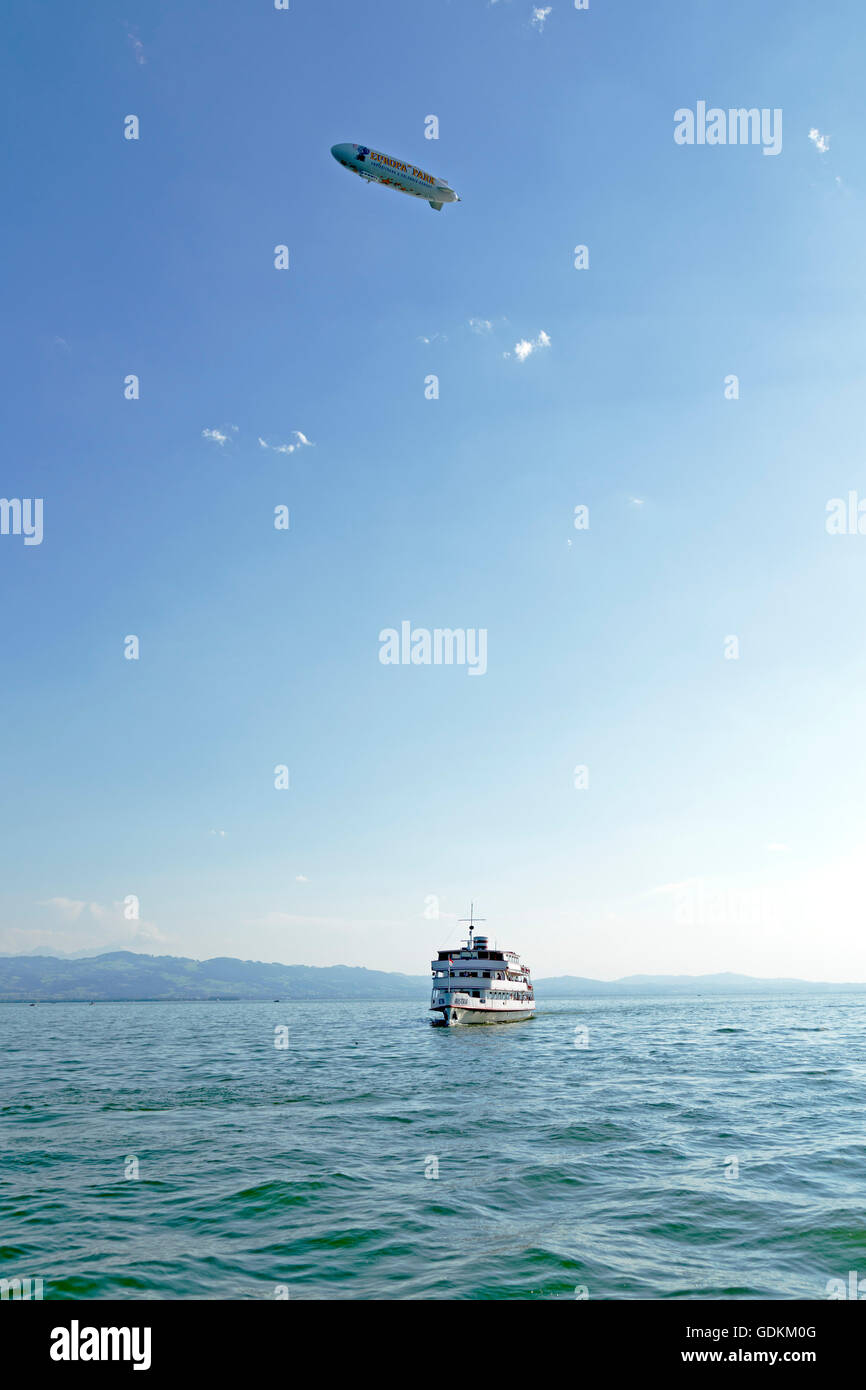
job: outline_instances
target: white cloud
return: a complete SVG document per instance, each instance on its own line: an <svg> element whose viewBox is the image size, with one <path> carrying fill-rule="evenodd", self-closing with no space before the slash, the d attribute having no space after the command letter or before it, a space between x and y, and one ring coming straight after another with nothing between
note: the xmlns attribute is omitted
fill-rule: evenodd
<svg viewBox="0 0 866 1390"><path fill-rule="evenodd" d="M127 36L132 47L137 64L141 66L145 65L147 60L144 51L143 43L137 35L134 30L130 30Z"/></svg>
<svg viewBox="0 0 866 1390"><path fill-rule="evenodd" d="M692 885L700 882L700 880L695 878L691 878L685 880L659 885L646 891L646 893L638 896L656 896L680 892Z"/></svg>
<svg viewBox="0 0 866 1390"><path fill-rule="evenodd" d="M644 506L644 499L633 496L629 498L629 503L634 506L639 507Z"/></svg>
<svg viewBox="0 0 866 1390"><path fill-rule="evenodd" d="M830 147L829 137L820 133L817 128L812 128L808 134L808 138L815 146L819 153L824 153L828 151Z"/></svg>
<svg viewBox="0 0 866 1390"><path fill-rule="evenodd" d="M302 874L298 874L300 875L296 875L295 881L299 883L307 883L310 881L308 877Z"/></svg>
<svg viewBox="0 0 866 1390"><path fill-rule="evenodd" d="M353 934L367 928L380 933L383 929L392 928L397 932L405 931L405 920L376 918L321 917L304 914L294 914L274 909L260 917L244 921L242 925L246 931L264 929L280 929L297 927L306 929L336 930L344 928Z"/></svg>
<svg viewBox="0 0 866 1390"><path fill-rule="evenodd" d="M78 901L63 897L55 897L51 899L40 901L38 905L53 907L65 921L74 921L80 916L86 905L84 901Z"/></svg>
<svg viewBox="0 0 866 1390"><path fill-rule="evenodd" d="M224 838L226 834L225 830L221 829L211 829L209 832L210 835Z"/></svg>
<svg viewBox="0 0 866 1390"><path fill-rule="evenodd" d="M471 331L478 334L486 334L491 332L493 326L491 321L478 318L470 318L468 325Z"/></svg>
<svg viewBox="0 0 866 1390"><path fill-rule="evenodd" d="M269 444L264 438L258 437L259 445L264 449L283 454L291 454L303 447L313 447L312 442L301 432L296 430L292 432L294 438L294 442L290 443L274 445Z"/></svg>
<svg viewBox="0 0 866 1390"><path fill-rule="evenodd" d="M534 5L530 22L533 26L538 28L539 32L542 32L546 21L552 10L551 6L541 8Z"/></svg>
<svg viewBox="0 0 866 1390"><path fill-rule="evenodd" d="M0 928L0 950L13 946L19 951L42 947L62 953L86 950L147 950L154 943L166 942L170 939L154 922L136 918L126 918L126 901L115 901L107 905L94 901L89 902L58 896L36 904L53 910L54 919L48 927Z"/></svg>
<svg viewBox="0 0 866 1390"><path fill-rule="evenodd" d="M209 439L218 444L222 447L230 438L229 434L218 428L211 429L206 428L202 430L202 437ZM229 424L223 428L235 434L238 433L238 426L233 424Z"/></svg>
<svg viewBox="0 0 866 1390"><path fill-rule="evenodd" d="M508 351L502 355L507 358L514 356L521 362L525 361L533 352L541 348L550 346L551 340L549 335L542 329L534 340L523 339L516 343L512 353Z"/></svg>

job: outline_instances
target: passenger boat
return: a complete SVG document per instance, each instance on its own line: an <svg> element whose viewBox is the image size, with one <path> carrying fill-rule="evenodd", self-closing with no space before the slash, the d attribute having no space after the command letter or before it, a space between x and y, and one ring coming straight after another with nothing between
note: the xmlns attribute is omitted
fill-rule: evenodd
<svg viewBox="0 0 866 1390"><path fill-rule="evenodd" d="M444 1026L514 1022L532 1017L536 1008L529 969L515 952L491 948L488 936L475 933L474 905L470 905L470 919L461 919L469 925L468 938L459 949L439 950L437 959L431 962L433 985L430 1010L442 1016L434 1021Z"/></svg>

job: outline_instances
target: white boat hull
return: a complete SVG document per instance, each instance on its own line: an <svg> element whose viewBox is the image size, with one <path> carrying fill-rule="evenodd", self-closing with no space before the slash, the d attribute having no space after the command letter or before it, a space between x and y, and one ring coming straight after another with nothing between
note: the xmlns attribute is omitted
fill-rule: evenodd
<svg viewBox="0 0 866 1390"><path fill-rule="evenodd" d="M446 1026L492 1024L523 1021L534 1016L534 1008L499 1008L448 1006L443 1006L432 1010L441 1014L442 1024Z"/></svg>

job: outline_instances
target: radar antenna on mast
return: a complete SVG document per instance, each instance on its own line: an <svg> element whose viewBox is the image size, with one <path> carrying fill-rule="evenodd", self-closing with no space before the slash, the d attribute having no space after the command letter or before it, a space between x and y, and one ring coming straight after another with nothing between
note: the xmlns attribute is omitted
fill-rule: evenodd
<svg viewBox="0 0 866 1390"><path fill-rule="evenodd" d="M474 930L474 926L476 921L480 922L488 920L480 918L476 919L474 917L474 902L470 902L470 919L459 919L460 923L468 923L469 927L469 946L472 947L472 939Z"/></svg>

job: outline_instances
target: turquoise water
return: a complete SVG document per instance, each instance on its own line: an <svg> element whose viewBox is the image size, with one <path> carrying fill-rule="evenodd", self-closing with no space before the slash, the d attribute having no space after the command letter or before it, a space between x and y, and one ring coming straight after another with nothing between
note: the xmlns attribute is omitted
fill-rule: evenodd
<svg viewBox="0 0 866 1390"><path fill-rule="evenodd" d="M43 1277L45 1297L270 1298L281 1284L292 1298L572 1298L581 1286L591 1298L825 1298L828 1278L866 1277L866 1003L855 996L542 1001L532 1022L486 1028L431 1029L424 1005L239 1003L0 1006L3 1065L0 1098L0 1275ZM275 1027L288 1026L288 1048L275 1048Z"/></svg>

